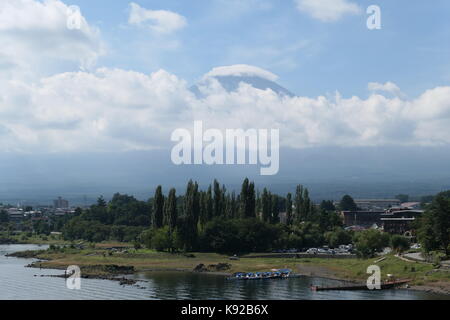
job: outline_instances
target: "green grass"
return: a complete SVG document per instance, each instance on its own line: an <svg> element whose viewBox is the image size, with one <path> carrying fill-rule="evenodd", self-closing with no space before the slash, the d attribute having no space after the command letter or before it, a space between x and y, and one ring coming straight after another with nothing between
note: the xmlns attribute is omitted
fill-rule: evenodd
<svg viewBox="0 0 450 320"><path fill-rule="evenodd" d="M43 268L51 268L64 269L71 265L77 265L83 267L102 265L133 266L136 271L150 270L155 271L177 270L184 271L191 271L200 264L209 265L216 265L220 263L226 263L231 264L231 268L226 273L243 272L256 272L282 268L292 269L296 273L313 275L360 282L364 282L369 276L366 272L369 265L378 265L381 269L383 279L387 279L387 274L391 274L398 279L412 279L411 285L443 284L450 287L450 272L441 271L435 272L433 265L419 262L412 262L404 261L392 255L388 255L385 260L375 263L379 258L366 260L354 258L346 258L342 259L336 258L329 259L325 258L272 258L271 255L258 254L264 257L252 258L256 254L252 254L235 261L230 260L229 256L212 253L193 253L194 257L188 257L183 254L172 254L146 249L135 250L130 244L114 242L106 242L93 245L84 242L86 248L81 250L67 247L62 250L52 251L48 250L38 255L38 259L47 260L41 263ZM48 237L47 241L39 242L39 238L30 238L30 243L61 244L61 241ZM123 249L112 253L106 248L117 247Z"/></svg>
<svg viewBox="0 0 450 320"><path fill-rule="evenodd" d="M133 266L137 271L148 270L180 270L191 271L199 264L209 265L221 263L231 264L231 269L226 273L241 272L252 272L265 271L276 268L289 268L301 274L304 269L317 271L316 276L324 275L323 269L327 271L325 276L357 281L364 281L369 276L365 272L370 265L378 265L381 269L383 279L387 279L387 274L392 274L397 278L413 280L413 284L443 281L450 282L450 272L433 272L433 265L416 262L406 262L392 255L387 256L384 261L375 263L376 259L363 260L359 259L341 259L335 258L331 259L319 258L302 259L286 258L242 258L237 261L230 261L229 256L211 253L195 253L193 258L187 257L183 254L174 254L158 252L146 249L135 250L131 248L126 249L126 252L115 252L110 255L108 250L96 247L80 250L67 248L62 251L54 252L48 251L39 255L39 259L50 260L42 263L42 267L57 268L64 268L73 264L81 266L114 264L124 266Z"/></svg>
<svg viewBox="0 0 450 320"><path fill-rule="evenodd" d="M58 235L52 235L46 236L33 234L33 235L29 237L24 234L26 233L16 234L9 234L5 232L0 232L0 238L9 239L13 240L17 243L22 244L48 244L46 245L55 244L67 244L70 242L65 241Z"/></svg>

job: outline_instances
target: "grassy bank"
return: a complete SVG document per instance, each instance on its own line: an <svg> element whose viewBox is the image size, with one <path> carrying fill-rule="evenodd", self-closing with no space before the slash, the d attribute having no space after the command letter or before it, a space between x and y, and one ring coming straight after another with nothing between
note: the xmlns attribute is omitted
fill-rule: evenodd
<svg viewBox="0 0 450 320"><path fill-rule="evenodd" d="M69 244L69 242L63 240L60 235L51 235L47 236L43 235L36 235L34 234L30 236L26 236L25 234L8 234L5 232L0 232L0 238L4 244L25 244L52 245L50 244L58 245Z"/></svg>

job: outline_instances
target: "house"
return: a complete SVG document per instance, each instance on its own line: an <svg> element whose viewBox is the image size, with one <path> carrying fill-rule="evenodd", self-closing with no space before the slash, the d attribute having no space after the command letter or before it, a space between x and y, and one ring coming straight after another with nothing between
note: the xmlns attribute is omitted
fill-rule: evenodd
<svg viewBox="0 0 450 320"><path fill-rule="evenodd" d="M399 234L403 235L408 233L410 234L414 234L413 226L413 222L417 219L423 214L424 210L411 210L407 208L402 209L395 209L389 210L385 213L381 215L381 223L382 221L384 231L393 234Z"/></svg>
<svg viewBox="0 0 450 320"><path fill-rule="evenodd" d="M398 207L401 205L401 201L397 199L357 199L359 200L355 200L355 205L356 204L359 210L368 211L377 211L384 210L388 209L392 207Z"/></svg>

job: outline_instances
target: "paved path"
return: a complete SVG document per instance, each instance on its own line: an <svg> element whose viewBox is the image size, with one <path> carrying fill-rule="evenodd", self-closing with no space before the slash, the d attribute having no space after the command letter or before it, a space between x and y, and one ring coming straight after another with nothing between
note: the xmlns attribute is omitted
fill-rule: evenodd
<svg viewBox="0 0 450 320"><path fill-rule="evenodd" d="M409 253L402 255L406 258L411 258L409 259L425 262L427 261L423 258L421 253L419 252L415 252L417 253Z"/></svg>

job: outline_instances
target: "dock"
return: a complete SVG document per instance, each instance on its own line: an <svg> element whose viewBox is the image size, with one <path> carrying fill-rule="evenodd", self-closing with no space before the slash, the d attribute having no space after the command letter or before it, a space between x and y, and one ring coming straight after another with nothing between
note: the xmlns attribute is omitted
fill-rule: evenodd
<svg viewBox="0 0 450 320"><path fill-rule="evenodd" d="M312 285L311 290L316 291L361 291L366 290L373 291L365 284L363 285L339 286L335 287L327 287L313 286ZM392 289L398 287L402 285L408 284L411 280L400 280L396 281L393 281L385 282L381 284L381 290Z"/></svg>

